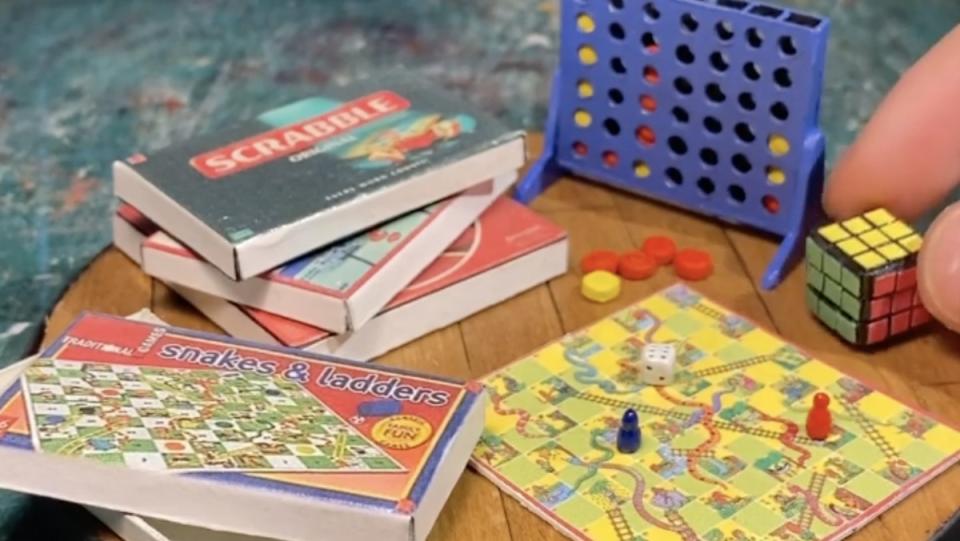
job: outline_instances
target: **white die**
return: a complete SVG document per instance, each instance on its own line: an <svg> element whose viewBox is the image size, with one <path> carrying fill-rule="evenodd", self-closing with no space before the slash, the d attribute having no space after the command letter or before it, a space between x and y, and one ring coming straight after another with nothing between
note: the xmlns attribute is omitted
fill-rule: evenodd
<svg viewBox="0 0 960 541"><path fill-rule="evenodd" d="M674 378L675 362L676 352L674 346L670 344L660 344L652 343L644 346L642 350L642 379L644 383L652 385L667 385L672 383Z"/></svg>

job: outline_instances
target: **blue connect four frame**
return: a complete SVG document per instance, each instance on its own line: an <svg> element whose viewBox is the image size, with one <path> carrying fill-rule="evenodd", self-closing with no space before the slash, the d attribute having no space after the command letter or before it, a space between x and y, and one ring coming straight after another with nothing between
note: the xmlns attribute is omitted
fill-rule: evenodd
<svg viewBox="0 0 960 541"><path fill-rule="evenodd" d="M824 178L824 140L818 121L829 22L825 19L766 4L737 0L563 0L559 65L554 76L547 121L544 153L517 188L516 199L528 203L563 173L607 184L736 224L742 224L782 237L781 245L763 277L763 288L774 288L799 256L805 233L821 215L820 199Z"/></svg>

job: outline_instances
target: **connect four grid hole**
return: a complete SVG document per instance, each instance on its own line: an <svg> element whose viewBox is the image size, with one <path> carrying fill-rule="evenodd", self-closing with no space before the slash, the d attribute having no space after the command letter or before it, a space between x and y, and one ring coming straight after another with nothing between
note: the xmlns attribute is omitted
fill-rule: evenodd
<svg viewBox="0 0 960 541"><path fill-rule="evenodd" d="M783 36L779 38L778 43L780 49L783 54L787 56L793 56L798 52L796 46L795 42L791 36Z"/></svg>
<svg viewBox="0 0 960 541"><path fill-rule="evenodd" d="M671 113L675 121L680 124L687 124L690 118L688 112L682 107L677 106L671 109Z"/></svg>
<svg viewBox="0 0 960 541"><path fill-rule="evenodd" d="M609 2L611 9L615 10L619 10L623 9L624 5L624 0L609 0Z"/></svg>
<svg viewBox="0 0 960 541"><path fill-rule="evenodd" d="M721 40L726 41L731 40L734 36L734 29L733 24L728 21L719 21L715 26L715 30L717 35Z"/></svg>
<svg viewBox="0 0 960 541"><path fill-rule="evenodd" d="M657 105L656 99L650 95L645 94L641 95L639 100L641 108L645 113L652 113L656 111Z"/></svg>
<svg viewBox="0 0 960 541"><path fill-rule="evenodd" d="M607 150L602 153L602 159L603 165L610 168L614 168L618 165L619 161L619 157L616 152L611 150Z"/></svg>
<svg viewBox="0 0 960 541"><path fill-rule="evenodd" d="M746 156L742 154L735 154L731 160L731 164L733 165L734 169L743 174L749 173L752 169L752 165Z"/></svg>
<svg viewBox="0 0 960 541"><path fill-rule="evenodd" d="M782 121L786 121L789 117L789 109L784 103L780 102L776 102L771 106L770 111L772 116L778 120Z"/></svg>
<svg viewBox="0 0 960 541"><path fill-rule="evenodd" d="M705 88L705 93L708 99L712 102L717 103L721 103L726 100L726 96L719 85L720 84L714 83L708 83Z"/></svg>
<svg viewBox="0 0 960 541"><path fill-rule="evenodd" d="M681 45L676 48L675 55L678 61L682 63L687 65L692 64L695 60L695 56L689 46L685 45Z"/></svg>
<svg viewBox="0 0 960 541"><path fill-rule="evenodd" d="M699 27L699 23L693 15L689 13L684 13L680 19L681 24L685 30L692 33L697 31Z"/></svg>
<svg viewBox="0 0 960 541"><path fill-rule="evenodd" d="M748 43L751 47L758 48L762 46L764 41L764 37L762 33L759 29L755 28L749 28L746 33L746 38Z"/></svg>
<svg viewBox="0 0 960 541"><path fill-rule="evenodd" d="M718 134L722 131L723 127L722 123L719 120L712 116L706 116L703 121L704 128L711 134Z"/></svg>
<svg viewBox="0 0 960 541"><path fill-rule="evenodd" d="M645 161L641 160L636 160L633 164L633 168L635 176L639 178L647 178L651 174L651 170L649 166Z"/></svg>
<svg viewBox="0 0 960 541"><path fill-rule="evenodd" d="M711 54L709 58L711 66L715 69L720 72L724 72L730 67L729 61L727 57L724 53L719 51L716 51Z"/></svg>
<svg viewBox="0 0 960 541"><path fill-rule="evenodd" d="M700 158L703 163L708 166L715 166L718 164L719 160L717 152L711 148L703 148L700 152Z"/></svg>
<svg viewBox="0 0 960 541"><path fill-rule="evenodd" d="M636 130L635 134L636 138L639 142L645 146L653 146L656 142L656 137L655 133L651 127L644 125L640 125Z"/></svg>
<svg viewBox="0 0 960 541"><path fill-rule="evenodd" d="M743 187L737 184L732 184L728 186L728 194L730 198L733 202L741 204L745 202L746 198L746 192Z"/></svg>
<svg viewBox="0 0 960 541"><path fill-rule="evenodd" d="M789 141L784 137L777 134L773 134L768 139L768 148L773 156L780 157L789 153L790 147Z"/></svg>
<svg viewBox="0 0 960 541"><path fill-rule="evenodd" d="M643 6L643 10L646 17L654 22L660 18L660 12L653 2L648 2Z"/></svg>
<svg viewBox="0 0 960 541"><path fill-rule="evenodd" d="M677 136L672 136L667 139L668 146L671 150L671 151L680 156L682 156L686 154L688 150L687 144L681 137Z"/></svg>
<svg viewBox="0 0 960 541"><path fill-rule="evenodd" d="M766 174L768 182L774 185L780 185L786 182L786 176L784 171L778 167L770 165L766 167Z"/></svg>
<svg viewBox="0 0 960 541"><path fill-rule="evenodd" d="M582 79L577 82L577 90L579 98L588 98L592 97L594 93L594 89L592 84L588 80Z"/></svg>
<svg viewBox="0 0 960 541"><path fill-rule="evenodd" d="M622 26L618 23L615 22L610 24L608 29L610 34L614 39L621 40L625 39L625 32Z"/></svg>
<svg viewBox="0 0 960 541"><path fill-rule="evenodd" d="M577 14L576 22L578 30L584 33L592 33L595 29L595 23L593 19L588 14L584 13Z"/></svg>
<svg viewBox="0 0 960 541"><path fill-rule="evenodd" d="M592 117L589 112L583 109L577 109L574 113L574 121L577 126L584 128L589 126L592 122Z"/></svg>
<svg viewBox="0 0 960 541"><path fill-rule="evenodd" d="M645 32L641 37L641 44L647 52L652 54L659 51L659 43L653 33L649 32Z"/></svg>
<svg viewBox="0 0 960 541"><path fill-rule="evenodd" d="M608 92L608 96L610 100L614 104L619 104L623 102L624 98L623 94L619 89L615 88L611 88Z"/></svg>
<svg viewBox="0 0 960 541"><path fill-rule="evenodd" d="M666 180L667 185L672 187L676 187L682 185L683 181L683 176L680 170L674 167L670 167L665 170Z"/></svg>
<svg viewBox="0 0 960 541"><path fill-rule="evenodd" d="M588 148L586 144L579 141L575 141L572 146L572 149L575 155L581 157L586 156L588 152Z"/></svg>
<svg viewBox="0 0 960 541"><path fill-rule="evenodd" d="M743 67L743 73L748 79L752 81L756 81L760 79L762 74L760 68L756 63L752 62L746 62Z"/></svg>
<svg viewBox="0 0 960 541"><path fill-rule="evenodd" d="M773 214L777 214L780 209L780 203L778 199L772 195L768 194L764 195L761 201L764 208L768 213Z"/></svg>
<svg viewBox="0 0 960 541"><path fill-rule="evenodd" d="M684 95L689 95L693 92L693 88L691 83L685 77L679 77L674 80L674 88L680 93Z"/></svg>
<svg viewBox="0 0 960 541"><path fill-rule="evenodd" d="M649 65L644 67L643 74L644 80L649 84L653 85L658 84L660 80L660 76L658 70L654 67Z"/></svg>
<svg viewBox="0 0 960 541"><path fill-rule="evenodd" d="M604 119L603 125L608 134L612 136L616 136L620 134L621 130L619 123L615 119L611 118Z"/></svg>
<svg viewBox="0 0 960 541"><path fill-rule="evenodd" d="M786 68L781 67L776 69L773 74L774 80L777 85L784 88L788 88L792 85L792 81L789 70Z"/></svg>
<svg viewBox="0 0 960 541"><path fill-rule="evenodd" d="M584 45L578 48L578 57L582 64L587 65L592 65L596 63L598 59L598 57L595 49L588 45Z"/></svg>
<svg viewBox="0 0 960 541"><path fill-rule="evenodd" d="M756 109L756 103L752 95L748 92L743 92L738 97L738 102L741 108L747 111L752 111Z"/></svg>
<svg viewBox="0 0 960 541"><path fill-rule="evenodd" d="M610 62L610 66L613 71L618 74L623 74L627 71L625 65L620 57L613 57Z"/></svg>
<svg viewBox="0 0 960 541"><path fill-rule="evenodd" d="M702 195L707 196L713 194L716 188L714 182L710 178L706 177L700 177L697 182L697 186Z"/></svg>
<svg viewBox="0 0 960 541"><path fill-rule="evenodd" d="M756 136L751 128L748 124L744 123L737 123L735 126L734 131L739 140L745 143L751 143L756 140Z"/></svg>

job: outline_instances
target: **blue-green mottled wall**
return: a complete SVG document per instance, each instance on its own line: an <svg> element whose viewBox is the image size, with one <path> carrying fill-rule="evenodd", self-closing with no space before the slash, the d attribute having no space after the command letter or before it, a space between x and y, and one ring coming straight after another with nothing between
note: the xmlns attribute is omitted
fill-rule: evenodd
<svg viewBox="0 0 960 541"><path fill-rule="evenodd" d="M200 131L210 130L308 93L317 86L401 65L417 69L520 127L537 129L543 122L549 74L555 62L558 2L534 0L378 0L362 1L226 0L86 1L0 0L0 362L21 356L48 307L69 281L108 241L111 209L109 163L136 150L151 150ZM848 143L897 76L960 19L960 3L955 0L796 0L783 3L831 17L833 26L823 111L830 161ZM6 532L19 539L85 539L84 528L57 512L70 526L58 533L38 533L37 524L50 525L51 510L10 495L0 501L0 540Z"/></svg>

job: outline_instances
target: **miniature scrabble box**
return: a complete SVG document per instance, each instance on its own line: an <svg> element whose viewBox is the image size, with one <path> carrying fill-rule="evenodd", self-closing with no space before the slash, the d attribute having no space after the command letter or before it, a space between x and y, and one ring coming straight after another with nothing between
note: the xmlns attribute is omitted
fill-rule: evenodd
<svg viewBox="0 0 960 541"><path fill-rule="evenodd" d="M826 364L683 285L676 285L546 346L484 378L490 398L484 432L471 460L479 472L573 540L805 540L838 541L854 532L960 460L960 431ZM672 344L677 351L674 383L663 386L644 385L641 352L646 344ZM816 393L828 394L833 424L826 441L816 441L805 435L805 421ZM619 453L615 445L622 415L630 407L640 416L641 444L634 454Z"/></svg>
<svg viewBox="0 0 960 541"><path fill-rule="evenodd" d="M177 286L171 286L213 321L233 336L320 352L334 353L347 358L362 360L373 358L437 329L461 320L472 314L564 273L568 265L568 238L563 229L509 198L501 198L410 284L394 297L380 313L361 328L341 335L260 310L232 303L216 297Z"/></svg>
<svg viewBox="0 0 960 541"><path fill-rule="evenodd" d="M491 189L469 190L444 201L411 212L368 230L295 259L263 275L239 282L232 280L165 232L159 231L150 236L142 246L142 264L145 272L159 279L339 333L362 327L439 255L511 185L516 177L515 172L492 179Z"/></svg>
<svg viewBox="0 0 960 541"><path fill-rule="evenodd" d="M477 386L285 349L259 345L152 323L86 313L24 369L22 375L0 395L0 462L0 487L213 530L297 541L315 540L319 531L331 537L406 541L424 539L463 469L482 427L484 395Z"/></svg>
<svg viewBox="0 0 960 541"><path fill-rule="evenodd" d="M525 161L524 136L422 78L407 74L388 74L327 89L320 94L271 110L230 128L200 136L147 155L139 154L114 164L115 195L135 207L232 279L245 279L274 268L312 250L463 191L483 181L518 169Z"/></svg>
<svg viewBox="0 0 960 541"><path fill-rule="evenodd" d="M861 345L877 344L926 324L932 319L921 303L917 285L917 256L923 240L912 228L883 209L876 209L860 216L821 227L808 236L806 246L807 303L811 311L827 326L850 343Z"/></svg>

